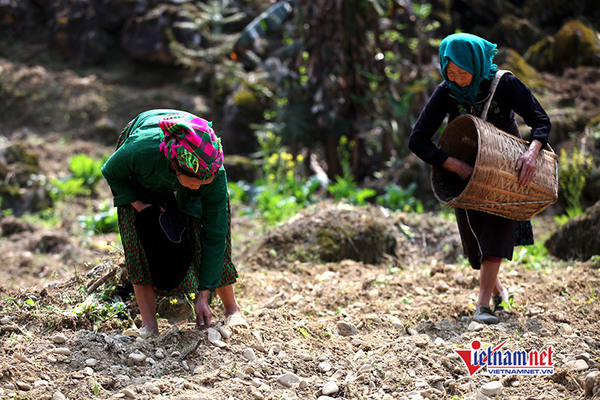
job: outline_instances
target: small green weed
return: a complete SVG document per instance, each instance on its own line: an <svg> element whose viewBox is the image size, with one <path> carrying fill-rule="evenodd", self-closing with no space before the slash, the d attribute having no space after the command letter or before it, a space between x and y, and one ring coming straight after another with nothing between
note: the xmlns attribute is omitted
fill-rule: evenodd
<svg viewBox="0 0 600 400"><path fill-rule="evenodd" d="M512 293L509 297L508 301L503 301L498 305L501 307L505 310L511 309L516 307L516 305L514 301L514 296Z"/></svg>
<svg viewBox="0 0 600 400"><path fill-rule="evenodd" d="M103 291L97 291L89 295L83 302L79 303L73 308L72 313L78 317L86 316L91 321L94 326L99 325L102 321L109 320L120 319L124 320L130 318L127 307L119 297L115 295L116 286L112 285L107 285Z"/></svg>

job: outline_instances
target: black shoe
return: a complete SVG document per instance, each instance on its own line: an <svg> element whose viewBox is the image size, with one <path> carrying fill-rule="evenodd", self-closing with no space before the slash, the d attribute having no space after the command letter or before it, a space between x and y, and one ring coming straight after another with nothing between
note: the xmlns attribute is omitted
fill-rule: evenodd
<svg viewBox="0 0 600 400"><path fill-rule="evenodd" d="M475 312L473 318L475 321L489 325L492 324L499 324L499 319L494 313L488 306L480 306Z"/></svg>

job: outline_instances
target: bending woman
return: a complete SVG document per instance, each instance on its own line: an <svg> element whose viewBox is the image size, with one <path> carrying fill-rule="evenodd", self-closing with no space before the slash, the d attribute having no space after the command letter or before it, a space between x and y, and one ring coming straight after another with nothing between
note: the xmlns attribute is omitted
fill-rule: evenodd
<svg viewBox="0 0 600 400"><path fill-rule="evenodd" d="M226 173L224 168L221 142L207 121L187 112L176 110L150 110L138 115L125 128L119 138L116 150L101 170L111 189L118 212L119 227L124 250L127 270L134 289L142 320L141 336L158 333L158 323L156 317L156 295L177 295L192 294L196 296L195 309L198 327L205 328L211 324L212 315L208 302L209 291L215 290L223 302L225 315L229 322L246 325L235 297L233 286L239 276L231 259L230 213Z"/></svg>

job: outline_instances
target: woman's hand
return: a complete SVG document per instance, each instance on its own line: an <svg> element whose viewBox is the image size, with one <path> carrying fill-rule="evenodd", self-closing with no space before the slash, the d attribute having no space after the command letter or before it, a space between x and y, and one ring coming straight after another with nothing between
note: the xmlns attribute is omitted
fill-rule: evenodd
<svg viewBox="0 0 600 400"><path fill-rule="evenodd" d="M212 313L208 304L208 298L209 290L199 292L195 305L196 321L197 326L201 329L205 329L210 326L212 317Z"/></svg>
<svg viewBox="0 0 600 400"><path fill-rule="evenodd" d="M536 171L536 163L542 144L539 140L533 140L530 145L528 149L521 155L517 162L515 166L515 170L520 171L519 176L519 183L522 185L527 185L532 182L535 177Z"/></svg>
<svg viewBox="0 0 600 400"><path fill-rule="evenodd" d="M457 174L461 179L465 180L469 179L473 172L473 167L466 163L456 158L452 157L448 157L442 165L444 168Z"/></svg>

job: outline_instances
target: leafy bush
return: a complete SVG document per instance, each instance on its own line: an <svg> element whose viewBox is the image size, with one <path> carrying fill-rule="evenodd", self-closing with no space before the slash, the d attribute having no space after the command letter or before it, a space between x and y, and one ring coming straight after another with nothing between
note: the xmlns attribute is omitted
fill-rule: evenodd
<svg viewBox="0 0 600 400"><path fill-rule="evenodd" d="M353 142L350 142L345 136L341 136L337 150L338 157L342 170L342 176L337 176L334 183L327 186L327 190L333 197L337 201L343 200L353 204L364 205L368 199L376 195L376 190L369 188L359 189L351 173L350 158L353 148Z"/></svg>
<svg viewBox="0 0 600 400"><path fill-rule="evenodd" d="M413 196L416 189L416 183L413 182L405 189L398 185L394 184L389 184L384 187L385 193L381 196L379 196L377 200L379 204L387 208L398 211L423 213L423 206L421 202Z"/></svg>
<svg viewBox="0 0 600 400"><path fill-rule="evenodd" d="M344 174L344 177L336 176L336 182L327 186L327 190L333 197L337 201L344 200L351 204L364 205L368 199L376 195L376 191L371 188L364 188L362 189L358 188L351 175Z"/></svg>
<svg viewBox="0 0 600 400"><path fill-rule="evenodd" d="M69 168L72 173L74 179L80 179L83 181L83 185L90 193L94 194L98 183L103 177L101 171L101 169L106 160L106 158L95 160L84 154L80 154L71 158Z"/></svg>
<svg viewBox="0 0 600 400"><path fill-rule="evenodd" d="M115 294L116 288L114 285L107 285L104 291L100 293L96 292L92 293L82 302L77 304L72 311L73 315L79 317L86 316L94 326L99 326L102 322L107 320L119 322L124 326L127 325L130 319L127 305L122 301L120 297Z"/></svg>
<svg viewBox="0 0 600 400"><path fill-rule="evenodd" d="M547 248L544 246L545 238L539 238L534 245L526 246L521 246L514 254L512 262L523 266L527 269L542 271L545 271L548 267L548 261L550 257Z"/></svg>
<svg viewBox="0 0 600 400"><path fill-rule="evenodd" d="M86 190L83 185L83 179L69 177L60 179L52 178L51 181L54 186L50 192L51 197L54 201L62 199L75 197L81 195L86 195L90 193Z"/></svg>
<svg viewBox="0 0 600 400"><path fill-rule="evenodd" d="M566 212L568 217L572 218L583 213L583 209L581 203L581 195L586 184L587 179L592 171L593 165L593 157L587 156L575 147L569 156L565 149L561 149L559 168L558 174L560 187L563 191L567 204Z"/></svg>
<svg viewBox="0 0 600 400"><path fill-rule="evenodd" d="M260 188L262 189L255 199L257 208L261 211L263 218L270 223L277 223L286 219L294 215L303 208L303 205L299 204L294 197L280 193L277 189L267 185Z"/></svg>
<svg viewBox="0 0 600 400"><path fill-rule="evenodd" d="M50 179L54 186L50 192L53 200L57 200L79 196L87 196L95 194L98 182L102 179L101 168L106 159L95 160L84 154L80 154L71 158L69 162L69 168L71 175L67 177L59 179Z"/></svg>
<svg viewBox="0 0 600 400"><path fill-rule="evenodd" d="M281 138L268 131L258 138L263 161L262 166L262 177L254 185L242 184L230 184L229 189L232 196L232 202L247 200L255 205L264 219L270 223L277 223L294 215L300 210L313 202L313 198L322 183L316 178L306 179L301 172L301 168L304 158L301 154L295 156L283 150L281 144Z"/></svg>

